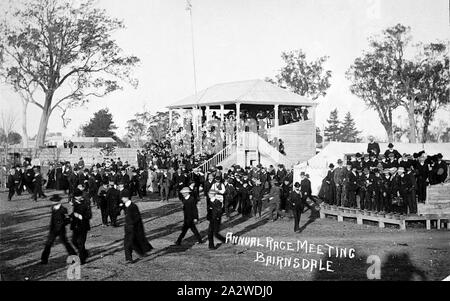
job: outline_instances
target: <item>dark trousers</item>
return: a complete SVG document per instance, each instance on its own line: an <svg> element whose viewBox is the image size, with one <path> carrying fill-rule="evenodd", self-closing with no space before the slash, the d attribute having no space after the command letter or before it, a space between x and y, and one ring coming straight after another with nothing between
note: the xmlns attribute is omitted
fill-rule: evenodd
<svg viewBox="0 0 450 301"><path fill-rule="evenodd" d="M382 196L380 191L378 189L374 194L374 199L373 199L375 210L379 212L384 211L383 204Z"/></svg>
<svg viewBox="0 0 450 301"><path fill-rule="evenodd" d="M167 185L161 185L160 194L161 201L162 200L166 200L166 202L169 198L169 186Z"/></svg>
<svg viewBox="0 0 450 301"><path fill-rule="evenodd" d="M415 190L413 190L409 193L408 193L406 197L404 198L406 207L409 209L409 213L414 214L418 213L417 212L417 207L416 194Z"/></svg>
<svg viewBox="0 0 450 301"><path fill-rule="evenodd" d="M360 209L362 210L369 209L367 208L366 207L366 201L367 195L367 191L363 189L360 189L359 193L358 196L359 194L360 204Z"/></svg>
<svg viewBox="0 0 450 301"><path fill-rule="evenodd" d="M109 224L108 223L108 210L107 201L102 197L100 197L98 198L99 206L101 213L102 223L105 225Z"/></svg>
<svg viewBox="0 0 450 301"><path fill-rule="evenodd" d="M33 200L37 201L38 196L40 198L46 197L43 192L42 190L42 186L40 185L35 185L33 192Z"/></svg>
<svg viewBox="0 0 450 301"><path fill-rule="evenodd" d="M56 238L59 237L61 242L65 247L69 255L76 255L76 253L74 249L70 244L67 239L65 230L63 230L58 233L50 232L46 242L45 247L41 256L41 261L47 264L51 249Z"/></svg>
<svg viewBox="0 0 450 301"><path fill-rule="evenodd" d="M301 207L295 207L293 208L294 222L294 232L297 232L299 230L299 226L301 215L303 211L303 208Z"/></svg>
<svg viewBox="0 0 450 301"><path fill-rule="evenodd" d="M15 193L15 188L13 187L9 187L8 200L9 201L11 201L12 198Z"/></svg>
<svg viewBox="0 0 450 301"><path fill-rule="evenodd" d="M212 218L210 221L208 231L208 235L209 247L212 248L215 246L214 243L214 237L215 237L221 241L223 243L225 243L226 240L224 236L222 236L219 232L221 223L221 219L220 217L218 218Z"/></svg>
<svg viewBox="0 0 450 301"><path fill-rule="evenodd" d="M233 204L233 200L228 198L225 198L224 202L224 206L225 214L229 219L230 216Z"/></svg>
<svg viewBox="0 0 450 301"><path fill-rule="evenodd" d="M348 201L347 202L347 207L355 208L357 204L356 203L356 191L352 190L348 190L346 194L347 194Z"/></svg>
<svg viewBox="0 0 450 301"><path fill-rule="evenodd" d="M417 182L417 191L418 201L422 203L424 203L426 199L426 186L427 188L426 180L422 179L419 178Z"/></svg>
<svg viewBox="0 0 450 301"><path fill-rule="evenodd" d="M341 185L336 185L335 203L338 206L342 206L344 202L341 202L341 200L343 193L342 194L343 190L343 186Z"/></svg>
<svg viewBox="0 0 450 301"><path fill-rule="evenodd" d="M202 242L202 238L198 231L194 222L193 221L191 222L184 222L182 229L182 231L177 240L177 244L180 244L189 229L192 231L198 242Z"/></svg>
<svg viewBox="0 0 450 301"><path fill-rule="evenodd" d="M126 261L132 261L132 257L133 245L134 236L132 233L126 234L128 233L125 233L124 242L124 249Z"/></svg>
<svg viewBox="0 0 450 301"><path fill-rule="evenodd" d="M262 205L262 200L260 199L252 199L252 202L253 216L256 216L258 212L259 216L260 217L261 217Z"/></svg>
<svg viewBox="0 0 450 301"><path fill-rule="evenodd" d="M85 247L85 245L87 238L87 231L83 230L75 230L73 231L72 240L72 244L77 248L80 259L80 261L83 265L85 263L88 256L88 253Z"/></svg>
<svg viewBox="0 0 450 301"><path fill-rule="evenodd" d="M279 206L277 203L269 203L268 207L269 209L269 218L273 220L274 220L278 219L279 211L278 212Z"/></svg>
<svg viewBox="0 0 450 301"><path fill-rule="evenodd" d="M117 216L117 212L118 212L117 208L112 206L108 206L107 209L107 213L110 219L110 221L112 226L116 226Z"/></svg>

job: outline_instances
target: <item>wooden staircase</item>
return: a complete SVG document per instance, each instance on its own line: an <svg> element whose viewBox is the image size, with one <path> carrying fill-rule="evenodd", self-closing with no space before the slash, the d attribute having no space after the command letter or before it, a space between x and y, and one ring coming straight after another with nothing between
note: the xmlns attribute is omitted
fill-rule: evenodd
<svg viewBox="0 0 450 301"><path fill-rule="evenodd" d="M288 158L295 163L307 161L312 157L316 155L316 137L315 139L316 132L315 125L313 120L309 120L305 121L301 121L279 126L278 133L279 131L279 136L284 142L285 153ZM277 129L272 127L269 131L269 137L277 137Z"/></svg>

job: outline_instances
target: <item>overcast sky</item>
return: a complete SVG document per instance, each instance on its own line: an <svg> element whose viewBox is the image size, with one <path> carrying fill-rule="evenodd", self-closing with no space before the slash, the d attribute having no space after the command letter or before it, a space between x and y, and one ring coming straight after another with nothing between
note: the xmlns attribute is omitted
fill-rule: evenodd
<svg viewBox="0 0 450 301"><path fill-rule="evenodd" d="M217 83L270 77L274 76L282 65L280 55L282 51L303 49L310 60L324 55L331 56L326 65L334 74L326 97L320 98L317 115L317 125L322 128L332 109L337 108L341 119L348 110L355 117L357 127L366 135L371 134L385 138L385 133L375 112L366 109L362 101L349 92L349 83L345 78L345 73L354 60L367 48L367 37L397 23L401 23L412 27L413 42L427 42L447 39L449 35L449 0L244 0L192 0L198 87L201 90ZM99 0L97 5L107 10L112 16L123 19L127 28L114 35L125 52L138 56L142 61L135 74L141 84L137 89L127 86L122 90L101 99L96 99L82 108L75 109L68 114L72 120L67 129L63 129L61 120L56 112L49 122L49 132L62 132L66 135L71 135L99 109L109 107L119 128L119 136L125 134L126 121L145 108L154 111L162 109L169 104L194 93L190 19L185 0ZM0 110L20 113L20 100L8 87L0 86ZM28 112L28 128L30 137L37 133L40 110L30 105ZM439 112L439 119L449 119L449 110ZM17 126L19 131L21 120L19 116ZM404 112L399 109L398 116Z"/></svg>

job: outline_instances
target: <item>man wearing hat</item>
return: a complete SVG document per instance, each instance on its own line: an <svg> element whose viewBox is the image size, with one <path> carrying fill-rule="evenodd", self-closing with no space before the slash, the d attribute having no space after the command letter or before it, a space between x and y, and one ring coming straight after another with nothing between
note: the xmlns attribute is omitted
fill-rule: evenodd
<svg viewBox="0 0 450 301"><path fill-rule="evenodd" d="M168 202L169 196L169 192L170 182L167 170L161 170L158 174L158 183L160 187L160 194L161 202L165 202L164 201Z"/></svg>
<svg viewBox="0 0 450 301"><path fill-rule="evenodd" d="M197 229L195 224L198 222L198 216L197 201L193 195L193 191L189 187L185 187L179 192L182 196L183 207L184 217L184 221L181 233L176 241L176 245L181 245L181 242L189 229L192 231L199 244L203 242L202 238Z"/></svg>
<svg viewBox="0 0 450 301"><path fill-rule="evenodd" d="M225 214L228 219L230 218L231 209L235 201L236 195L237 194L236 190L234 186L234 182L233 177L232 178L231 176L226 179L225 183L224 204Z"/></svg>
<svg viewBox="0 0 450 301"><path fill-rule="evenodd" d="M338 165L334 170L333 178L335 186L335 191L336 191L335 195L335 199L334 203L338 206L342 206L344 202L343 201L342 197L344 180L347 172L347 169L343 166L343 162L342 159L338 159L337 162Z"/></svg>
<svg viewBox="0 0 450 301"><path fill-rule="evenodd" d="M384 154L385 158L389 158L390 153L391 154L394 154L394 159L397 160L401 157L400 153L396 150L394 149L394 145L391 143L388 144L388 149L386 150Z"/></svg>
<svg viewBox="0 0 450 301"><path fill-rule="evenodd" d="M391 195L392 191L391 182L391 175L388 169L384 169L380 181L378 182L379 194L379 199L381 210L378 211L385 212L390 212L391 210Z"/></svg>
<svg viewBox="0 0 450 301"><path fill-rule="evenodd" d="M347 186L346 193L348 202L346 205L346 207L356 208L356 195L358 188L358 180L357 167L354 165L352 165L351 170L348 174Z"/></svg>
<svg viewBox="0 0 450 301"><path fill-rule="evenodd" d="M416 209L415 211L414 208L412 197L413 184L410 177L405 174L405 170L403 167L399 167L397 171L399 177L398 181L399 187L399 194L401 197L403 201L403 206L402 210L406 213L416 213Z"/></svg>
<svg viewBox="0 0 450 301"><path fill-rule="evenodd" d="M281 195L279 183L276 178L273 178L271 184L270 192L269 193L267 197L268 201L269 212L269 216L274 222L278 217L280 201L280 193Z"/></svg>
<svg viewBox="0 0 450 301"><path fill-rule="evenodd" d="M389 169L394 167L398 168L399 167L399 163L395 156L397 155L393 152L389 152L386 157L387 159L383 167L384 168Z"/></svg>
<svg viewBox="0 0 450 301"><path fill-rule="evenodd" d="M108 225L108 203L106 197L108 189L108 183L107 181L103 181L101 186L100 186L98 190L96 200L97 198L97 203L101 212L102 223L104 227Z"/></svg>
<svg viewBox="0 0 450 301"><path fill-rule="evenodd" d="M37 198L46 198L46 196L43 192L42 189L43 181L42 176L38 167L35 167L33 170L34 177L32 181L33 187L33 195L32 197L34 201L37 201Z"/></svg>
<svg viewBox="0 0 450 301"><path fill-rule="evenodd" d="M51 214L49 232L45 246L41 256L41 264L47 264L51 249L56 238L59 237L69 255L77 255L74 249L67 239L66 232L66 225L71 222L68 214L68 210L62 205L62 198L57 194L50 197L50 201L52 201L53 205L51 209Z"/></svg>
<svg viewBox="0 0 450 301"><path fill-rule="evenodd" d="M134 203L131 200L126 194L122 198L122 206L125 213L124 232L124 246L125 258L127 263L133 263L132 254L133 250L141 256L145 256L147 252L153 249L152 245L148 241L145 234L145 231L140 212L138 206Z"/></svg>
<svg viewBox="0 0 450 301"><path fill-rule="evenodd" d="M112 227L117 227L117 217L119 213L119 206L121 202L121 198L120 193L115 187L115 183L112 179L109 183L109 186L106 192L105 198L106 200L107 209L106 210L109 217L110 223Z"/></svg>
<svg viewBox="0 0 450 301"><path fill-rule="evenodd" d="M424 203L426 199L426 188L429 183L430 170L430 166L426 163L425 158L426 158L424 153L420 153L418 160L418 162L416 165L417 187L418 202Z"/></svg>
<svg viewBox="0 0 450 301"><path fill-rule="evenodd" d="M85 247L85 243L87 238L87 234L90 229L90 219L92 218L92 214L91 209L89 204L89 200L87 200L83 197L83 193L78 188L74 192L74 199L72 203L73 209L71 216L71 229L73 232L72 238L72 242L77 249L80 259L81 264L85 263L88 256L88 252Z"/></svg>
<svg viewBox="0 0 450 301"><path fill-rule="evenodd" d="M301 192L301 184L297 181L294 185L294 189L291 193L288 200L293 211L294 219L294 232L296 232L300 230L299 226L301 215L303 211L305 203L304 199Z"/></svg>
<svg viewBox="0 0 450 301"><path fill-rule="evenodd" d="M223 195L225 192L225 187L220 182L220 178L216 178L214 184L211 188L209 192L210 199L209 206L208 205L211 216L209 222L208 235L209 249L212 250L218 248L214 243L214 236L218 239L223 243L225 243L225 238L219 233L221 224L221 219L223 211L224 203Z"/></svg>
<svg viewBox="0 0 450 301"><path fill-rule="evenodd" d="M254 181L254 185L255 184L251 190L251 197L252 203L253 215L256 219L258 213L259 217L261 219L262 203L264 192L264 186L263 188L261 181L255 177Z"/></svg>
<svg viewBox="0 0 450 301"><path fill-rule="evenodd" d="M431 172L435 173L436 184L444 183L446 181L448 174L448 170L446 162L441 159L443 159L443 155L440 153L439 152L436 156L436 162L434 168L435 169Z"/></svg>

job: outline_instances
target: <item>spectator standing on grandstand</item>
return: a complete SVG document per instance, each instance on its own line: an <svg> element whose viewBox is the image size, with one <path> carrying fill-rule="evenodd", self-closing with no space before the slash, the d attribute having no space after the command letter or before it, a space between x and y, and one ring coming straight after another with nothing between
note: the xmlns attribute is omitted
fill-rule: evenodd
<svg viewBox="0 0 450 301"><path fill-rule="evenodd" d="M369 136L369 142L367 148L367 152L369 155L374 153L377 158L380 153L380 147L379 145L375 140L373 136Z"/></svg>
<svg viewBox="0 0 450 301"><path fill-rule="evenodd" d="M343 194L344 187L344 183L347 172L347 168L343 166L343 161L339 158L337 162L338 166L339 167L335 168L333 178L335 186L335 199L334 203L338 206L342 206L345 203L343 198L344 192Z"/></svg>
<svg viewBox="0 0 450 301"><path fill-rule="evenodd" d="M394 154L394 159L397 160L401 157L400 153L395 149L394 150L394 145L391 143L388 144L388 149L386 150L384 154L385 158L389 158L390 154Z"/></svg>

